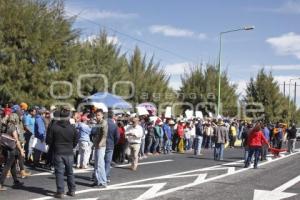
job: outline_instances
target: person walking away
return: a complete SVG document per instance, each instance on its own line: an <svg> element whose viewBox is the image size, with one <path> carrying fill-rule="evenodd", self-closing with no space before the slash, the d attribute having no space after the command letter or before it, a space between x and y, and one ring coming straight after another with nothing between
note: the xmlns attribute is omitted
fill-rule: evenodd
<svg viewBox="0 0 300 200"><path fill-rule="evenodd" d="M1 175L0 180L0 192L3 191L8 190L3 186L6 179L7 175L10 169L13 179L15 188L23 185L23 183L18 180L16 172L16 157L17 159L19 152L23 158L25 157L25 153L23 148L21 146L16 129L16 126L13 124L8 124L6 128L6 134L16 141L16 145L13 149L6 147L2 147L2 152L4 155L6 162Z"/></svg>
<svg viewBox="0 0 300 200"><path fill-rule="evenodd" d="M196 135L195 142L194 155L201 155L201 151L203 139L204 132L203 125L201 120L200 119L196 125Z"/></svg>
<svg viewBox="0 0 300 200"><path fill-rule="evenodd" d="M229 129L229 141L230 139L229 146L230 148L234 148L234 147L236 140L237 136L237 132L236 123L234 122L233 121Z"/></svg>
<svg viewBox="0 0 300 200"><path fill-rule="evenodd" d="M34 133L34 137L41 143L45 143L46 135L46 130L45 121L44 119L46 110L42 108L37 111L39 113L35 116ZM34 154L33 155L33 159L34 167L40 167L40 160L42 153L43 152L33 147Z"/></svg>
<svg viewBox="0 0 300 200"><path fill-rule="evenodd" d="M172 131L170 125L169 125L171 121L171 119L170 119L166 121L166 124L165 122L163 126L164 134L164 154L170 154L172 149L171 148Z"/></svg>
<svg viewBox="0 0 300 200"><path fill-rule="evenodd" d="M47 134L46 141L47 144L52 147L53 152L56 183L57 191L54 198L63 198L64 194L64 172L67 176L67 180L68 190L67 195L74 197L76 188L73 171L73 166L74 162L73 151L78 142L78 134L75 128L71 125L69 121L70 115L70 109L66 107L61 109L60 114L60 119L54 123L49 128L49 133Z"/></svg>
<svg viewBox="0 0 300 200"><path fill-rule="evenodd" d="M185 149L186 151L190 151L191 147L191 126L189 121L188 123L187 121L186 126L184 130L184 135L185 145Z"/></svg>
<svg viewBox="0 0 300 200"><path fill-rule="evenodd" d="M183 120L180 120L178 125L177 126L177 131L178 143L178 147L177 149L179 153L184 153L184 132L185 124Z"/></svg>
<svg viewBox="0 0 300 200"><path fill-rule="evenodd" d="M296 136L297 130L295 124L293 124L291 128L287 130L288 147L288 152L290 153L294 153L295 151Z"/></svg>
<svg viewBox="0 0 300 200"><path fill-rule="evenodd" d="M223 160L224 154L224 150L225 144L229 141L228 130L225 126L225 125L222 119L219 119L216 127L215 128L214 133L215 141L214 156L214 160Z"/></svg>
<svg viewBox="0 0 300 200"><path fill-rule="evenodd" d="M157 119L155 122L154 132L155 138L155 140L153 148L153 154L155 155L159 155L160 151L160 142L162 141L160 141L163 136L163 132L161 128L161 127L163 123L160 119Z"/></svg>
<svg viewBox="0 0 300 200"><path fill-rule="evenodd" d="M88 167L89 159L91 151L90 138L91 133L91 129L89 125L88 124L89 119L86 114L81 117L81 121L83 122L79 122L76 127L77 130L79 134L79 144L78 142L79 150L79 157L77 160L77 166L82 169L87 169Z"/></svg>
<svg viewBox="0 0 300 200"><path fill-rule="evenodd" d="M92 132L93 142L95 149L95 156L94 173L95 177L94 182L91 187L101 188L103 188L107 187L107 179L105 169L105 161L106 141L108 132L108 128L107 121L104 117L104 113L103 110L99 109L96 112L96 117L97 123L95 127L93 127Z"/></svg>
<svg viewBox="0 0 300 200"><path fill-rule="evenodd" d="M115 145L117 144L120 137L120 136L117 125L116 124L113 120L113 112L110 110L108 113L108 117L107 122L108 126L108 130L106 142L105 159L105 170L107 179L107 183L111 182L110 181L111 166L113 155Z"/></svg>
<svg viewBox="0 0 300 200"><path fill-rule="evenodd" d="M118 143L116 145L114 153L114 158L113 160L118 163L124 163L125 161L125 157L126 143L125 132L124 123L122 121L118 121L117 123L119 134L120 135Z"/></svg>
<svg viewBox="0 0 300 200"><path fill-rule="evenodd" d="M18 105L14 105L12 108L12 114L9 116L8 121L9 124L13 124L15 126L18 136L22 149L24 149L24 145L25 141L24 136L25 131L24 130L24 126L22 122L22 114L21 109ZM22 153L18 152L17 162L19 166L20 170L20 175L22 179L23 179L31 175L31 173L26 171L25 168L25 158L21 156L21 154Z"/></svg>
<svg viewBox="0 0 300 200"><path fill-rule="evenodd" d="M248 134L247 144L249 147L249 153L246 164L245 163L245 168L248 168L250 164L253 155L254 153L254 168L256 169L258 165L259 157L261 153L262 145L267 143L269 148L269 144L267 140L264 136L263 132L261 130L261 123L257 123L254 128L250 131L249 136Z"/></svg>
<svg viewBox="0 0 300 200"><path fill-rule="evenodd" d="M139 118L135 117L132 120L133 124L128 126L125 132L125 134L128 140L129 144L130 153L131 157L131 168L134 172L135 171L137 170L138 162L138 155L140 147L141 139L143 135L143 130L141 126L139 124Z"/></svg>
<svg viewBox="0 0 300 200"><path fill-rule="evenodd" d="M155 146L155 138L154 123L153 121L149 121L147 124L146 129L147 127L146 142L146 155L148 156L153 154L151 152L155 151L154 150L154 148L151 148Z"/></svg>
<svg viewBox="0 0 300 200"><path fill-rule="evenodd" d="M33 151L31 146L32 146L33 139L34 137L35 121L36 109L34 108L32 108L28 110L28 114L25 114L23 118L23 122L25 131L26 131L24 135L25 141L24 150L25 148L25 160L26 162L30 162L34 160L32 160L32 155Z"/></svg>
<svg viewBox="0 0 300 200"><path fill-rule="evenodd" d="M268 127L264 124L262 124L262 128L263 134L266 139L268 142L268 144L263 144L262 147L261 161L266 160L267 160L268 146L268 145L270 142L270 131Z"/></svg>

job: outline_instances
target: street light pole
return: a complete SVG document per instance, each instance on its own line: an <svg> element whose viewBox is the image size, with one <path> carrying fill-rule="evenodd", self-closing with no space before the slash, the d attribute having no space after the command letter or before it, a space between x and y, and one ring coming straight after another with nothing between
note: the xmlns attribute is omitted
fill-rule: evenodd
<svg viewBox="0 0 300 200"><path fill-rule="evenodd" d="M300 76L299 78L295 78L289 79L289 92L288 101L289 99L288 108L288 113L290 114L290 95L291 81L294 80L300 80ZM296 105L296 102L295 103ZM292 114L292 113L291 112L291 114ZM289 115L289 116L290 116L291 115Z"/></svg>
<svg viewBox="0 0 300 200"><path fill-rule="evenodd" d="M245 27L237 29L227 30L229 31L220 32L219 37L219 54L218 71L218 97L217 112L217 116L221 115L220 114L221 98L221 61L222 45L222 35L227 33L239 31L244 31L253 30L254 28L254 26L248 26L250 27Z"/></svg>

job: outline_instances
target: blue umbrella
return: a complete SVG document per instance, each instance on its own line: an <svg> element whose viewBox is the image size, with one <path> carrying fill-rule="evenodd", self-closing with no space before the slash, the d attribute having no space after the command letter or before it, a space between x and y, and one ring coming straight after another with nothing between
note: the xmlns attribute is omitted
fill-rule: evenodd
<svg viewBox="0 0 300 200"><path fill-rule="evenodd" d="M114 95L110 93L104 92L100 92L93 94L94 95L87 97L85 100L84 98L84 102L91 103L101 103L105 104L108 108L118 109L122 109L127 110L132 109L132 105L124 100L120 96Z"/></svg>

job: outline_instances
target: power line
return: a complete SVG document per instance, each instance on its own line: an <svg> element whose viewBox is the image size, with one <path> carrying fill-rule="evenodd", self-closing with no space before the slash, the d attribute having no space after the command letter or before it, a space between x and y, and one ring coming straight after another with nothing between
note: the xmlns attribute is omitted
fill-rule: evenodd
<svg viewBox="0 0 300 200"><path fill-rule="evenodd" d="M89 21L92 24L94 24L98 26L103 27L106 29L108 29L126 37L136 41L144 44L151 47L167 53L171 55L179 58L185 61L193 61L194 63L198 63L194 61L193 60L193 59L183 56L172 51L161 47L144 40L142 40L138 38L132 36L126 33L119 31L118 30L113 28L106 25L102 25L92 20L76 14L69 11L67 11L65 12L75 16L85 20L85 21Z"/></svg>

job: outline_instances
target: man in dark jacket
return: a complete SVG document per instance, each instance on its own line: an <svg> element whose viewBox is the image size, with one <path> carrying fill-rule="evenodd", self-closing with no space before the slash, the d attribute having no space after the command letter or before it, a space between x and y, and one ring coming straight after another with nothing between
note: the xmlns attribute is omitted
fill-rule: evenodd
<svg viewBox="0 0 300 200"><path fill-rule="evenodd" d="M295 125L293 124L291 128L287 130L288 147L288 152L290 153L294 153L295 151L296 136L297 130Z"/></svg>
<svg viewBox="0 0 300 200"><path fill-rule="evenodd" d="M68 190L67 195L71 196L75 196L75 190L76 188L74 179L73 168L74 159L73 154L73 148L77 145L78 139L78 135L76 129L71 125L69 121L70 115L70 110L67 108L61 108L60 115L61 119L52 125L46 138L46 143L51 146L53 151L55 172L57 189L57 193L55 194L55 198L63 198L64 192L64 172L66 173L68 186Z"/></svg>
<svg viewBox="0 0 300 200"><path fill-rule="evenodd" d="M107 178L107 183L111 182L110 181L110 177L111 165L114 149L114 147L118 142L120 136L119 135L118 127L117 126L113 120L113 118L112 120L113 115L112 111L109 111L108 116L107 125L108 123L108 130L106 142L105 159L105 170Z"/></svg>

